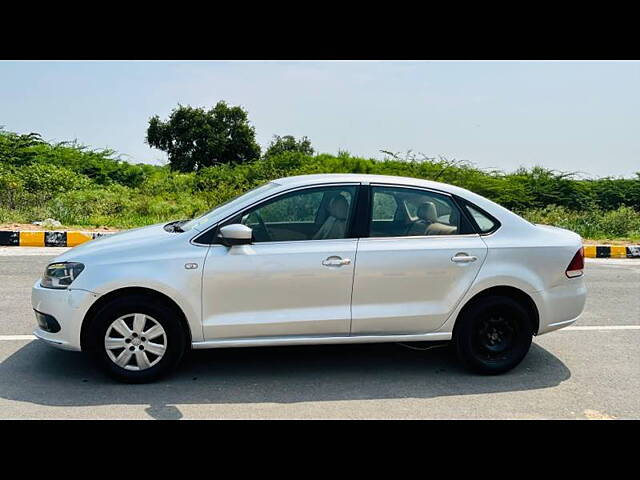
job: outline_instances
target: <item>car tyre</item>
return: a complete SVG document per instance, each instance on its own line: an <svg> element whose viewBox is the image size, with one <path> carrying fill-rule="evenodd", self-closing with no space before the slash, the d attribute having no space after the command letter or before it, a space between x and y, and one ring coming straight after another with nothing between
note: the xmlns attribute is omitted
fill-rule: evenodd
<svg viewBox="0 0 640 480"><path fill-rule="evenodd" d="M519 364L526 355L531 345L533 333L532 323L529 312L518 302L512 298L499 296L488 296L480 299L464 310L456 325L454 333L454 345L458 358L467 369L473 372L483 374L499 374L509 371Z"/></svg>
<svg viewBox="0 0 640 480"><path fill-rule="evenodd" d="M89 337L90 343L89 349L94 360L101 370L116 380L127 383L145 383L154 381L169 373L178 365L186 350L188 337L179 319L180 314L173 305L142 295L117 298L106 305L98 312L92 323Z"/></svg>

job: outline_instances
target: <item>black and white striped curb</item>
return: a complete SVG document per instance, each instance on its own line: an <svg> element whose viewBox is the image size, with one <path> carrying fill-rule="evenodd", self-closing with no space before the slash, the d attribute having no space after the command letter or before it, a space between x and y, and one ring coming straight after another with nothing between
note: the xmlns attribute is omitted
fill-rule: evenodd
<svg viewBox="0 0 640 480"><path fill-rule="evenodd" d="M584 248L585 257L590 258L640 258L640 245L625 246L615 245L585 245Z"/></svg>
<svg viewBox="0 0 640 480"><path fill-rule="evenodd" d="M102 236L110 235L117 232L92 232L70 231L0 231L0 246L22 246L45 247L73 247Z"/></svg>

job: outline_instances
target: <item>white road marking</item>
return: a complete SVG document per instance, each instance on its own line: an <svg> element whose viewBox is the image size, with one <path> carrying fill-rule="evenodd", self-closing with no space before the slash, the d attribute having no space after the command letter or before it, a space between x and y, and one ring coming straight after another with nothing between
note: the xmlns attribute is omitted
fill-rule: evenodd
<svg viewBox="0 0 640 480"><path fill-rule="evenodd" d="M557 330L558 332L563 330L568 331L594 331L617 330L640 330L640 325L610 325L608 326L572 326Z"/></svg>
<svg viewBox="0 0 640 480"><path fill-rule="evenodd" d="M585 262L588 264L605 265L611 265L631 267L635 267L640 266L640 258L585 258Z"/></svg>
<svg viewBox="0 0 640 480"><path fill-rule="evenodd" d="M640 325L611 325L607 326L572 326L563 328L555 331L589 331L632 330L640 330ZM19 341L34 340L37 338L33 335L0 335L0 341Z"/></svg>

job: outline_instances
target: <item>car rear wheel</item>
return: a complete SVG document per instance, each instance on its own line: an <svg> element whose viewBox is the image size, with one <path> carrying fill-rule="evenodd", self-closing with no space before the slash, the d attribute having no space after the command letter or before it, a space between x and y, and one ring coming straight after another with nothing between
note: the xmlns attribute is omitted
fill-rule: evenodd
<svg viewBox="0 0 640 480"><path fill-rule="evenodd" d="M480 299L464 311L456 326L454 333L454 343L458 357L464 366L473 372L485 374L499 374L510 370L519 364L527 354L531 344L533 333L532 324L529 313L520 303L509 297L489 296Z"/></svg>
<svg viewBox="0 0 640 480"><path fill-rule="evenodd" d="M153 381L168 373L177 366L186 349L186 336L174 308L145 296L131 296L116 299L105 306L97 315L91 326L91 351L95 360L100 368L113 378L126 383L143 383Z"/></svg>

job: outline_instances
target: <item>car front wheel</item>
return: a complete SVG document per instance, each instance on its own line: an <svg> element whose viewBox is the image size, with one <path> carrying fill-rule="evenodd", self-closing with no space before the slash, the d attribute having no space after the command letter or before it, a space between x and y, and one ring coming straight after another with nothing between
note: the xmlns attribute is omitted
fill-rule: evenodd
<svg viewBox="0 0 640 480"><path fill-rule="evenodd" d="M533 332L531 319L527 310L517 301L509 297L493 296L487 296L479 300L465 310L459 319L454 334L454 343L458 357L464 366L473 372L485 374L499 374L510 370L519 364L526 355L531 345Z"/></svg>
<svg viewBox="0 0 640 480"><path fill-rule="evenodd" d="M97 315L92 325L91 334L91 351L95 360L101 369L117 380L128 383L143 383L153 381L173 370L181 359L186 349L186 335L177 317L177 312L170 306L144 296L130 296L116 299L105 306Z"/></svg>

